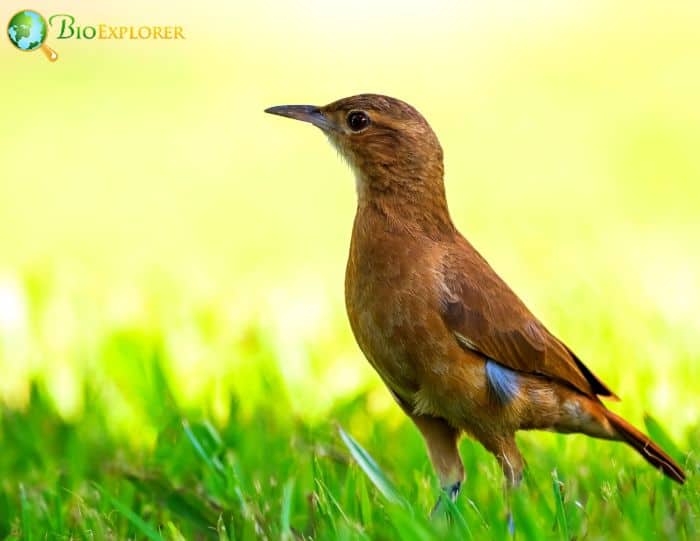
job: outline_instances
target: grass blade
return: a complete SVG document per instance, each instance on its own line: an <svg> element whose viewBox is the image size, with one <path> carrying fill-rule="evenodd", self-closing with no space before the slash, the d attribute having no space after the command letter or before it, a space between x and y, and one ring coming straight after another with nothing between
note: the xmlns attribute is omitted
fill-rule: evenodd
<svg viewBox="0 0 700 541"><path fill-rule="evenodd" d="M185 537L182 534L172 521L168 521L166 524L169 532L171 541L186 541Z"/></svg>
<svg viewBox="0 0 700 541"><path fill-rule="evenodd" d="M98 484L96 482L94 485L101 494L108 499L112 506L121 514L143 535L152 541L163 541L163 539L159 532L128 507L121 502L121 501L114 497Z"/></svg>
<svg viewBox="0 0 700 541"><path fill-rule="evenodd" d="M30 505L26 495L26 492L23 484L20 484L21 517L21 523L23 539L27 541L32 541L34 538L32 528L32 522L30 516Z"/></svg>
<svg viewBox="0 0 700 541"><path fill-rule="evenodd" d="M217 522L217 528L216 526L218 537L218 541L235 541L235 533L232 528L232 536L234 537L229 537L222 515L219 515Z"/></svg>
<svg viewBox="0 0 700 541"><path fill-rule="evenodd" d="M290 525L292 501L294 490L294 479L290 478L285 484L282 497L281 522L281 534L284 539L288 538L292 539L291 523Z"/></svg>
<svg viewBox="0 0 700 541"><path fill-rule="evenodd" d="M376 487L388 501L407 507L407 503L401 496L398 491L389 480L373 458L369 454L360 444L339 426L339 432L343 441L348 448L352 456L365 473Z"/></svg>
<svg viewBox="0 0 700 541"><path fill-rule="evenodd" d="M445 494L441 494L442 503L445 507L446 515L450 522L454 522L454 526L457 530L461 539L469 540L473 539L472 533L467 522L455 503L450 497Z"/></svg>
<svg viewBox="0 0 700 541"><path fill-rule="evenodd" d="M560 534L560 538L566 541L570 539L568 524L564 503L563 492L564 485L558 478L557 470L553 470L552 475L552 485L555 503L556 520Z"/></svg>
<svg viewBox="0 0 700 541"><path fill-rule="evenodd" d="M183 418L182 423L183 429L188 439L191 443L195 451L210 469L218 475L223 477L225 475L223 466L219 460L215 457L210 457L203 445L197 437L189 422Z"/></svg>

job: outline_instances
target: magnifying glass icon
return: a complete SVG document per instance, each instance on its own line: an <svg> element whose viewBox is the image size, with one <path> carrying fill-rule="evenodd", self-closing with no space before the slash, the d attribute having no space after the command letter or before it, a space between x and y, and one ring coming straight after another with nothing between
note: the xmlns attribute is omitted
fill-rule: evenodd
<svg viewBox="0 0 700 541"><path fill-rule="evenodd" d="M32 10L23 10L16 13L9 21L7 30L9 39L16 48L24 52L29 52L41 49L49 61L54 62L58 59L58 54L45 43L47 35L48 26L45 19L37 12Z"/></svg>

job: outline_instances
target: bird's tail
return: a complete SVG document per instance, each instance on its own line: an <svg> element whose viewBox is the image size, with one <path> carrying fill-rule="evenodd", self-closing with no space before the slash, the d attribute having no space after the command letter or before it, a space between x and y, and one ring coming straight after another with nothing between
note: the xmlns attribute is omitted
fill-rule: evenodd
<svg viewBox="0 0 700 541"><path fill-rule="evenodd" d="M617 433L621 440L625 442L635 449L646 461L656 468L662 471L668 477L681 484L685 483L686 475L682 468L665 452L647 436L633 426L622 418L609 410L605 409L605 414L607 419Z"/></svg>

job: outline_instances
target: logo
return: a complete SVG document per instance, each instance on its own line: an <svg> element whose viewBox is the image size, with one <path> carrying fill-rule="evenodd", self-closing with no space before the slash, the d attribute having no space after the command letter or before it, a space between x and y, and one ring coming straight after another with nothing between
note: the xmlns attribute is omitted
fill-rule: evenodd
<svg viewBox="0 0 700 541"><path fill-rule="evenodd" d="M49 61L54 62L58 59L58 54L45 43L48 27L46 21L38 12L31 10L23 10L15 14L10 20L8 26L8 35L11 42L15 47L21 51L28 52L41 49L44 53Z"/></svg>
<svg viewBox="0 0 700 541"><path fill-rule="evenodd" d="M67 14L55 14L48 18L52 30L55 26L58 30L57 39L67 39L90 40L94 39L105 40L181 40L185 38L182 26L164 26L158 25L130 26L121 25L115 26L102 23L95 25L78 25L74 16Z"/></svg>
<svg viewBox="0 0 700 541"><path fill-rule="evenodd" d="M8 26L8 36L13 45L21 51L33 51L40 48L51 62L55 62L58 58L58 54L45 44L49 26L56 34L56 39L99 40L181 40L185 39L184 31L182 26L147 25L141 26L111 25L103 23L95 25L81 25L76 23L76 18L69 14L53 14L48 19L48 24L42 15L32 10L23 10L15 14L10 20Z"/></svg>

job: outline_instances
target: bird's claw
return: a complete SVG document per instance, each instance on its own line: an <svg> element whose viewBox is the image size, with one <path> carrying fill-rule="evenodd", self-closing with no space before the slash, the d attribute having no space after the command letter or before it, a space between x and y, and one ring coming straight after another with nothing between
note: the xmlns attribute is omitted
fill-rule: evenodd
<svg viewBox="0 0 700 541"><path fill-rule="evenodd" d="M447 495L451 502L455 502L459 494L461 487L461 481L458 481L453 484L443 488L430 514L430 518L435 518L443 506L442 504L443 500Z"/></svg>
<svg viewBox="0 0 700 541"><path fill-rule="evenodd" d="M506 516L507 526L508 531L511 537L515 537L515 524L513 515L512 511L509 511Z"/></svg>

